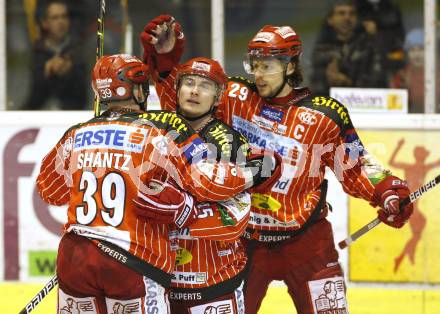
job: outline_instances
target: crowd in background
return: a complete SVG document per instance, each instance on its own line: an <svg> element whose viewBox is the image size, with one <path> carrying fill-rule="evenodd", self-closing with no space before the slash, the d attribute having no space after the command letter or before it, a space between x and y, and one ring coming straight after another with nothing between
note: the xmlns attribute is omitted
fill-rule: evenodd
<svg viewBox="0 0 440 314"><path fill-rule="evenodd" d="M307 73L312 73L305 82L315 93L328 95L330 87L352 87L403 88L409 90L408 110L412 113L424 112L424 36L422 24L405 29L405 17L400 7L401 1L385 0L337 0L326 6L327 14L321 17L321 26L315 26L312 39L303 45L310 46L311 55L302 55ZM90 70L94 60L96 45L96 29L97 1L51 0L26 0L22 2L7 1L7 10L22 13L10 14L7 22L8 44L8 85L8 109L23 109L28 110L53 109L74 110L91 108L92 96L89 90ZM136 34L141 30L142 23L156 14L171 13L181 20L189 33L200 33L188 51L188 58L194 55L210 55L206 44L210 31L208 25L203 30L200 26L209 22L209 17L190 18L204 10L209 12L209 1L193 1L190 5L187 1L150 2L148 11L143 1L108 0L105 24L105 54L123 52L124 36L129 17L133 23L133 54L141 54ZM252 14L252 18L260 23L289 24L294 28L304 28L303 24L296 25L296 19L277 21L264 16L264 9L266 5L276 10L278 5L264 1L244 0L238 8L235 2L225 0L226 36L231 35L226 48L240 36L234 36L249 20L246 9L259 8L260 15ZM29 52L23 55L14 55L17 44L11 38L17 33L16 26L20 24L29 42ZM26 75L18 70L26 62L29 69ZM228 63L238 63L226 54L226 69L229 70ZM25 16L21 21L13 21L11 16ZM421 17L423 13L423 1L419 1ZM245 46L246 40L242 39L237 45ZM237 13L240 18L241 24L237 22ZM17 77L14 72L20 72Z"/></svg>

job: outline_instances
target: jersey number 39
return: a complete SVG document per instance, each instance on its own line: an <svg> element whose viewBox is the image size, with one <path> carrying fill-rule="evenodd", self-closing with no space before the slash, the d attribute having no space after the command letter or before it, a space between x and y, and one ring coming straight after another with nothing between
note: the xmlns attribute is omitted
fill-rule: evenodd
<svg viewBox="0 0 440 314"><path fill-rule="evenodd" d="M76 215L78 223L85 225L90 224L95 219L98 210L96 201L96 197L100 194L105 209L100 210L102 220L110 225L115 227L121 224L124 217L125 201L125 183L123 177L117 173L109 173L104 176L101 186L98 188L98 181L95 175L92 172L86 171L81 175L80 186L80 191L84 191L83 198L83 205L77 206L76 209ZM100 193L96 193L100 187Z"/></svg>

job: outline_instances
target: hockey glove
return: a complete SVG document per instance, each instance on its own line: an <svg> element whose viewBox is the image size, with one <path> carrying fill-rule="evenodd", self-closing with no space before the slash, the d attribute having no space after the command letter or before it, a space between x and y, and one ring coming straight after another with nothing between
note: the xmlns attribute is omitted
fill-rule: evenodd
<svg viewBox="0 0 440 314"><path fill-rule="evenodd" d="M381 221L390 226L396 228L401 228L407 221L413 213L413 204L411 203L405 206L401 207L399 202L407 197L410 193L406 182L394 176L390 176L385 179L375 186L373 205L378 205L381 207L378 211L378 217Z"/></svg>
<svg viewBox="0 0 440 314"><path fill-rule="evenodd" d="M144 31L140 35L140 39L144 49L143 61L146 63L154 66L159 73L169 71L178 64L182 56L185 42L185 38L180 25L171 15L160 15L152 20L144 27Z"/></svg>
<svg viewBox="0 0 440 314"><path fill-rule="evenodd" d="M153 179L149 184L153 191L151 194L146 194L138 191L138 197L133 200L137 214L142 217L151 222L161 224L170 224L174 223L178 228L182 228L191 224L196 217L197 213L194 200L192 196L171 184L161 182Z"/></svg>
<svg viewBox="0 0 440 314"><path fill-rule="evenodd" d="M269 192L272 188L275 183L280 179L282 172L282 163L283 165L282 157L277 153L273 151L273 156L267 152L263 152L265 153L252 154L248 158L247 164L246 166L251 168L253 175L253 186L249 190L250 193L259 193L263 194Z"/></svg>

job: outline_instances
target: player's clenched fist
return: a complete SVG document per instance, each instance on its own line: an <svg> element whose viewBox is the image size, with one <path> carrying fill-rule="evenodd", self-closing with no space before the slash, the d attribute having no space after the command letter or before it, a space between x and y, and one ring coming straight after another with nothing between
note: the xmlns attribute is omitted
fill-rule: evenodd
<svg viewBox="0 0 440 314"><path fill-rule="evenodd" d="M136 210L137 214L151 222L163 224L170 224L174 223L177 227L182 228L188 226L196 217L197 212L194 200L192 196L169 183L164 183L153 179L149 184L152 192L149 194L138 192L138 197L132 201L136 204Z"/></svg>
<svg viewBox="0 0 440 314"><path fill-rule="evenodd" d="M171 51L175 43L176 39L182 39L183 35L180 24L170 15L160 15L148 23L144 28L144 30L141 34L141 41L143 45L153 45L158 53L166 53Z"/></svg>
<svg viewBox="0 0 440 314"><path fill-rule="evenodd" d="M395 228L401 228L411 216L413 212L413 204L411 203L405 206L400 206L400 202L404 199L409 196L410 192L406 182L394 176L389 176L380 183L376 185L374 195L376 203L381 207L378 212L378 217L382 222Z"/></svg>
<svg viewBox="0 0 440 314"><path fill-rule="evenodd" d="M160 73L167 71L171 71L173 66L178 63L183 53L185 41L185 38L180 25L171 15L161 15L148 22L140 35L140 39L144 49L143 61L151 66L151 68Z"/></svg>

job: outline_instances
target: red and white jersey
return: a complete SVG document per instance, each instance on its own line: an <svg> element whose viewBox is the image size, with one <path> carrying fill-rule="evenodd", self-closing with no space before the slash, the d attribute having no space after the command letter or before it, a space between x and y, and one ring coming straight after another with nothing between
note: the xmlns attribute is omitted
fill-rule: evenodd
<svg viewBox="0 0 440 314"><path fill-rule="evenodd" d="M237 276L245 267L247 259L244 248L239 239L247 226L250 209L250 197L249 193L244 192L226 201L215 203L202 203L198 205L199 213L198 217L189 227L175 231L174 235L178 246L176 265L173 275L171 286L178 288L202 288L214 285Z"/></svg>
<svg viewBox="0 0 440 314"><path fill-rule="evenodd" d="M375 184L386 176L389 172L372 160L364 148L353 126L346 108L334 98L318 96L312 98L307 88L294 89L291 94L283 98L273 99L271 104L259 96L255 84L242 78L231 78L228 87L217 112L222 120L247 137L250 145L278 152L283 158L283 175L268 194L253 194L250 223L250 227L257 230L279 231L296 230L303 226L311 215L319 200L326 166L333 170L346 192L355 197L362 198L368 201L372 201Z"/></svg>
<svg viewBox="0 0 440 314"><path fill-rule="evenodd" d="M205 164L206 146L203 141L184 120L174 113L159 111L152 111L145 113L124 113L116 111L108 111L90 121L71 127L43 160L37 182L37 188L42 198L47 202L54 205L68 204L68 221L65 226L65 231L114 243L159 269L169 272L173 271L176 254L170 246L169 226L163 225L153 225L137 218L132 199L136 197L139 190L148 193L147 181L154 177L172 176L181 187L191 193L200 201L217 201L226 200L244 190L246 178L240 173L241 169L232 164L211 163Z"/></svg>
<svg viewBox="0 0 440 314"><path fill-rule="evenodd" d="M249 193L242 193L227 201L216 203L206 203L197 205L201 212L196 221L188 228L181 230L177 233L179 250L178 255L172 286L180 288L201 288L214 285L234 277L244 269L247 258L239 238L243 234L248 223L251 199ZM248 146L245 138L240 134L216 118L198 133L205 141L218 147L218 151L226 154L222 147L232 151L230 155L233 162L239 154L246 154ZM176 111L175 69L164 79L155 78L155 86L164 110ZM226 138L229 138L228 145L224 146Z"/></svg>

